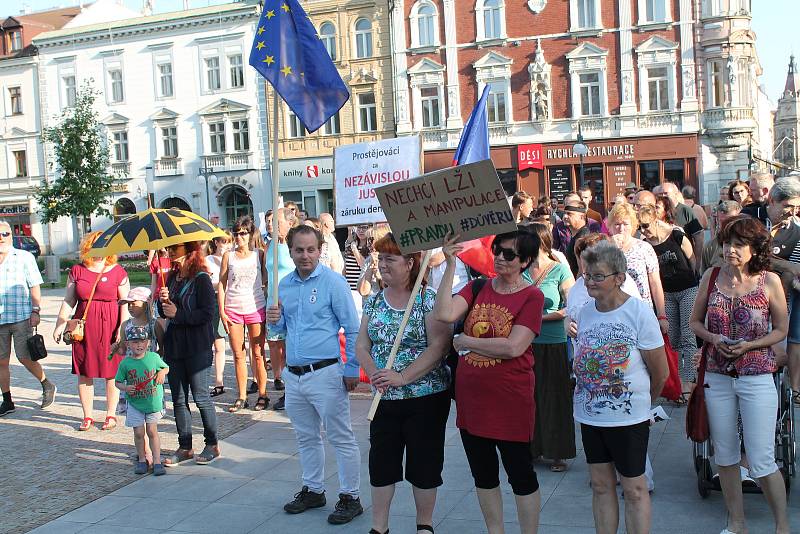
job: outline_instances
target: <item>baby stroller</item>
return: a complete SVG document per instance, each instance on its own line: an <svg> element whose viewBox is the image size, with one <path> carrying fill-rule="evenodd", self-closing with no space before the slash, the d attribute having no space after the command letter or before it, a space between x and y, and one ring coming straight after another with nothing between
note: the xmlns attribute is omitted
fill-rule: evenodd
<svg viewBox="0 0 800 534"><path fill-rule="evenodd" d="M790 491L791 479L796 475L796 454L794 416L794 404L792 400L792 390L789 383L788 373L783 368L773 375L776 387L779 393L778 414L775 430L775 448L776 462L784 479L787 495ZM711 465L711 459L714 454L713 442L710 438L703 443L693 443L693 451L694 465L697 476L697 486L699 494L703 498L709 497L710 490L721 491L719 478L714 476ZM761 489L757 486L743 486L743 493L761 493Z"/></svg>

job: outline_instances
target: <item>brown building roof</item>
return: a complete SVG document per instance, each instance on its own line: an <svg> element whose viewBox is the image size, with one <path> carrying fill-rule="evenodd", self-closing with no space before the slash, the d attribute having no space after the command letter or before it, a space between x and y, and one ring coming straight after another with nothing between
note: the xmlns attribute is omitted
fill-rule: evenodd
<svg viewBox="0 0 800 534"><path fill-rule="evenodd" d="M2 42L0 46L0 57L4 58L11 57L28 56L36 53L36 49L31 44L34 37L41 33L60 29L82 11L80 7L74 6L73 7L61 8L22 15L8 16L0 23L0 38ZM9 32L16 31L21 28L22 34L22 49L12 53L10 47Z"/></svg>

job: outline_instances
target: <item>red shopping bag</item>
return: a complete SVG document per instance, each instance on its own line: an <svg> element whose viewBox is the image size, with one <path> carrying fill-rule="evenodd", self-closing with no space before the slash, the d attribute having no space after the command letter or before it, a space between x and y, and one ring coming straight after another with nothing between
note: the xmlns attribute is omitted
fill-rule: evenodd
<svg viewBox="0 0 800 534"><path fill-rule="evenodd" d="M346 343L346 339L343 333L341 331L339 334L340 354L343 362L347 361L346 351L345 349ZM369 378L366 374L363 368L360 368L360 373L359 380L361 383L365 383L369 384L370 382Z"/></svg>
<svg viewBox="0 0 800 534"><path fill-rule="evenodd" d="M678 354L671 346L668 335L664 334L664 345L669 371L669 375L664 385L660 396L672 401L676 401L680 396L682 392L682 386L678 368Z"/></svg>

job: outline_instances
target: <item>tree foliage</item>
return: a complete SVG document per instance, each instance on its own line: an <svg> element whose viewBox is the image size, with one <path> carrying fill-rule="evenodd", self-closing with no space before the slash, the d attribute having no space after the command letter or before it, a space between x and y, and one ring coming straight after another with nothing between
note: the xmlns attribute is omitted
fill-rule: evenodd
<svg viewBox="0 0 800 534"><path fill-rule="evenodd" d="M53 146L57 176L55 181L43 184L35 190L35 194L42 222L51 223L62 217L78 218L82 221L94 214L98 216L109 215L108 205L115 178L109 171L109 150L107 141L98 121L98 115L93 106L98 94L88 81L77 92L75 105L62 111L58 125L43 129L43 141Z"/></svg>

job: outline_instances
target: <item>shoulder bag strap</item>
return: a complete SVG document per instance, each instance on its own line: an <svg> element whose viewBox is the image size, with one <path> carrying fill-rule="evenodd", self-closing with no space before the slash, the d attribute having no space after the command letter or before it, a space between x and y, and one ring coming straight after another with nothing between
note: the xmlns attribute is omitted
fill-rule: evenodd
<svg viewBox="0 0 800 534"><path fill-rule="evenodd" d="M707 355L709 344L709 342L705 342L702 347L700 364L698 365L696 384L702 387L704 383L704 379L707 363ZM708 301L713 291L714 286L720 271L720 267L714 267L709 279L709 283L706 296L707 298L706 309L708 306Z"/></svg>
<svg viewBox="0 0 800 534"><path fill-rule="evenodd" d="M81 320L85 321L96 290L97 285L98 285L101 278L105 272L104 272L107 265L105 261L101 270L97 275L96 279L94 283L85 309Z"/></svg>

